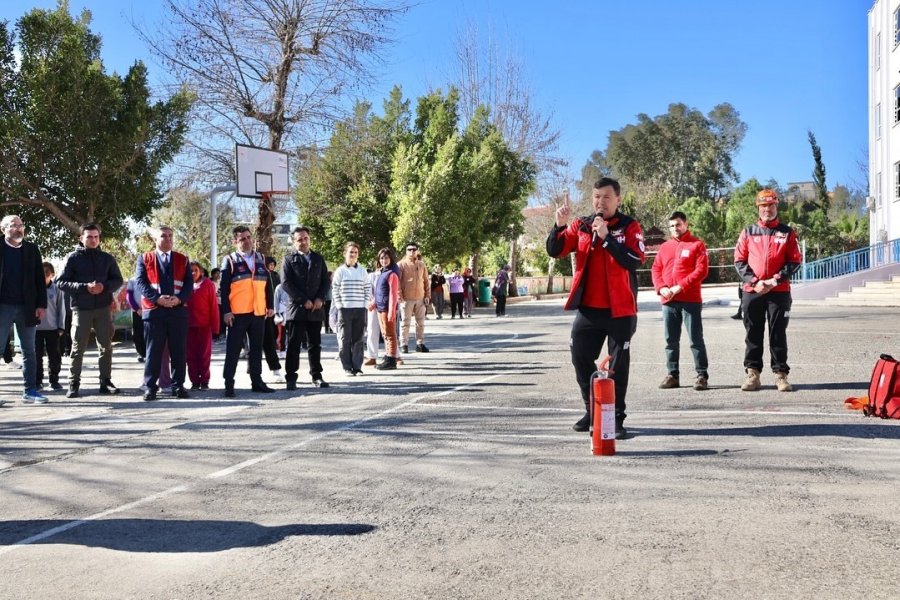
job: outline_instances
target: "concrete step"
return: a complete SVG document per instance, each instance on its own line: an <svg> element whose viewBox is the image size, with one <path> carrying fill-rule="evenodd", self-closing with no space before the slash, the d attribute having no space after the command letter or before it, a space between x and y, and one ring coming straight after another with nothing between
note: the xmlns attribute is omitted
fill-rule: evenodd
<svg viewBox="0 0 900 600"><path fill-rule="evenodd" d="M890 287L871 287L867 285L863 287L854 287L848 292L840 292L844 294L857 294L879 296L900 295L900 286L892 288Z"/></svg>
<svg viewBox="0 0 900 600"><path fill-rule="evenodd" d="M896 298L873 299L869 298L862 298L855 295L850 297L831 297L825 299L825 303L832 306L861 306L884 307L900 306L900 297Z"/></svg>

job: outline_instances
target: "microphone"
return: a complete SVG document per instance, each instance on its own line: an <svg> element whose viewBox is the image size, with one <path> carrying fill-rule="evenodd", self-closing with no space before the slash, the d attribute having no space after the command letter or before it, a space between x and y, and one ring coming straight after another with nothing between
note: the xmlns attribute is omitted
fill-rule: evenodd
<svg viewBox="0 0 900 600"><path fill-rule="evenodd" d="M591 244L591 249L595 249L597 244L599 240L599 234L594 229ZM603 214L599 212L596 212L591 219L591 224L598 217L603 218Z"/></svg>

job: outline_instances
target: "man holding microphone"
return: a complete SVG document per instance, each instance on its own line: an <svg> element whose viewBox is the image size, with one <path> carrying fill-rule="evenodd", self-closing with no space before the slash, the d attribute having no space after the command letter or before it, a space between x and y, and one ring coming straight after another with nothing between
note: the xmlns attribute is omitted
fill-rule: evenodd
<svg viewBox="0 0 900 600"><path fill-rule="evenodd" d="M585 415L572 426L575 431L584 432L589 430L590 381L604 343L608 339L608 351L611 356L610 369L616 392L616 439L622 439L627 435L624 426L630 359L630 342L637 323L637 269L644 261L644 241L640 224L634 219L617 211L621 201L619 182L605 176L593 184L592 204L596 214L568 222L571 211L567 191L562 205L556 211L556 223L545 244L550 257L561 258L575 251L575 269L570 294L564 309L577 311L571 331L570 350L578 384L586 410Z"/></svg>

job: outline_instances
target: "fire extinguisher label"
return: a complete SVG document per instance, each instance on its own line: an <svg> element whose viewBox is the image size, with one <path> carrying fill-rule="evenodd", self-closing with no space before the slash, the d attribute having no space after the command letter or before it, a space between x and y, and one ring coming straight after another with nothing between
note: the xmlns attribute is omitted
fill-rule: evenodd
<svg viewBox="0 0 900 600"><path fill-rule="evenodd" d="M606 440L610 440L615 439L615 404L603 404L601 411L601 439Z"/></svg>

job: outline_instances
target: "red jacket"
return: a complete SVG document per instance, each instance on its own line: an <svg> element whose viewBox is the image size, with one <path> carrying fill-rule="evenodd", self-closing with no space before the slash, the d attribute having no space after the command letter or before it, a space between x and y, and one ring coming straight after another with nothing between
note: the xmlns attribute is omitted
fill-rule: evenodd
<svg viewBox="0 0 900 600"><path fill-rule="evenodd" d="M203 278L199 284L194 284L194 290L188 308L189 327L200 327L209 328L214 335L218 335L220 318L219 307L216 295L216 291L215 284L207 278Z"/></svg>
<svg viewBox="0 0 900 600"><path fill-rule="evenodd" d="M751 293L757 281L774 277L779 282L771 291L790 291L790 278L802 265L802 256L794 229L775 220L768 222L760 221L744 229L741 233L735 249L735 265L744 283L743 289Z"/></svg>
<svg viewBox="0 0 900 600"><path fill-rule="evenodd" d="M581 307L609 308L613 318L633 316L637 313L637 269L645 260L643 235L639 222L628 216L618 212L607 222L609 234L592 248L593 233L591 229L593 217L580 217L565 227L554 227L549 234L546 245L547 251L551 257L560 258L575 251L575 269L571 291L564 309L571 310ZM591 298L604 298L609 306L596 306L583 302L585 295ZM585 282L585 271L590 273Z"/></svg>
<svg viewBox="0 0 900 600"><path fill-rule="evenodd" d="M701 285L708 273L708 257L705 245L703 241L695 237L688 231L679 239L671 239L665 242L660 248L651 269L653 285L657 293L664 287L680 286L683 290L669 299L661 298L661 303L677 302L702 303Z"/></svg>

